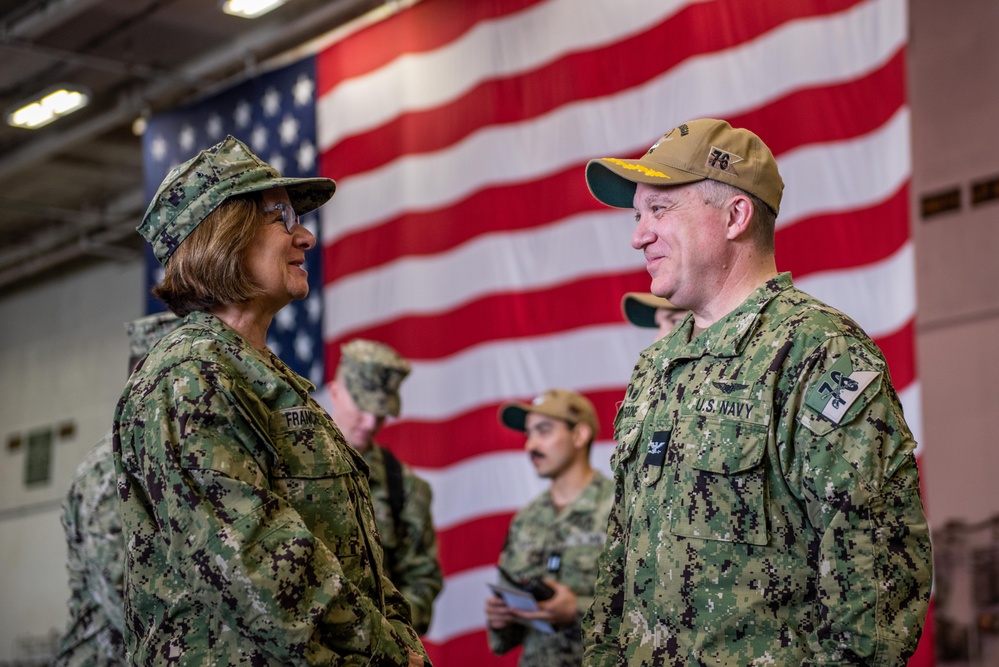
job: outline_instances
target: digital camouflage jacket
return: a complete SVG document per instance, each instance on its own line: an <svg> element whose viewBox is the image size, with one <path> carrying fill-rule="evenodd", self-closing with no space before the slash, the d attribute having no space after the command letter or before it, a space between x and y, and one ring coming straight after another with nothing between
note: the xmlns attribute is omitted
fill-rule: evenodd
<svg viewBox="0 0 999 667"><path fill-rule="evenodd" d="M162 338L129 379L115 412L114 437L123 523L126 531L125 642L134 664L232 665L241 664L408 665L408 648L427 657L409 621L408 606L384 574L367 482L367 467L309 392L315 388L270 353L260 353L213 315L194 312L182 326Z"/></svg>
<svg viewBox="0 0 999 667"><path fill-rule="evenodd" d="M760 287L740 306L691 341L693 318L641 353L614 427L618 444L612 458L617 495L601 560L594 604L583 625L587 644L584 664L593 667L651 664L673 667L783 667L857 665L902 667L917 645L927 609L931 576L931 546L922 504L913 440L880 350L851 319L792 287L790 274L782 274Z"/></svg>
<svg viewBox="0 0 999 667"><path fill-rule="evenodd" d="M369 468L369 482L377 527L384 552L388 576L410 605L413 625L419 634L426 634L431 621L433 602L443 587L443 576L438 557L438 545L431 514L432 491L428 483L416 475L408 465L401 464L403 504L400 519L401 526L397 526L392 516L383 447L373 444L364 453L363 457Z"/></svg>
<svg viewBox="0 0 999 667"><path fill-rule="evenodd" d="M126 665L126 658L122 635L123 619L122 591L124 562L124 541L119 513L111 435L109 431L85 456L77 468L63 504L61 520L67 543L67 565L70 593L68 627L60 642L59 653L52 663L53 667L100 666Z"/></svg>
<svg viewBox="0 0 999 667"><path fill-rule="evenodd" d="M490 647L494 653L502 654L521 644L523 648L519 663L521 667L577 667L581 664L583 647L580 622L592 600L599 556L605 539L608 516L613 503L613 482L595 471L593 479L577 500L558 513L547 490L538 496L516 514L511 523L499 563L505 571L518 578L538 577L555 580L568 586L578 597L578 616L574 624L555 628L555 633L547 633L519 624L488 632ZM557 572L550 572L549 563L553 555L559 559Z"/></svg>

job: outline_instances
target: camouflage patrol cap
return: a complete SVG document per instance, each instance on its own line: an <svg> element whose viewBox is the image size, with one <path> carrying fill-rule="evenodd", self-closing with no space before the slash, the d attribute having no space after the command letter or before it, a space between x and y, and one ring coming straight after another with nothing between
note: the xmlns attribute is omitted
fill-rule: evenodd
<svg viewBox="0 0 999 667"><path fill-rule="evenodd" d="M724 120L705 118L681 124L662 137L639 159L602 158L590 160L584 173L591 194L604 204L619 208L632 208L637 183L659 186L675 186L710 179L731 185L755 196L778 214L784 185L772 152L757 135L746 129L734 128Z"/></svg>
<svg viewBox="0 0 999 667"><path fill-rule="evenodd" d="M337 372L350 396L361 410L380 416L390 415L399 416L401 404L399 393L399 386L412 369L410 363L391 347L378 342L362 339L354 339L341 346L341 357Z"/></svg>
<svg viewBox="0 0 999 667"><path fill-rule="evenodd" d="M599 423L595 409L591 402L583 395L571 390L557 388L548 390L533 399L530 404L515 402L504 403L499 410L499 419L504 426L517 431L526 431L526 419L529 412L561 420L573 424L584 423L590 425L594 439L599 431Z"/></svg>
<svg viewBox="0 0 999 667"><path fill-rule="evenodd" d="M229 197L280 187L284 187L297 214L303 215L316 209L331 198L335 189L335 182L328 178L284 178L272 167L255 156L245 144L230 135L219 143L171 170L161 183L137 229L150 245L160 264L165 265L175 250L205 218Z"/></svg>
<svg viewBox="0 0 999 667"><path fill-rule="evenodd" d="M136 359L144 355L165 335L182 324L184 320L169 312L161 312L142 317L126 323L126 331L129 338L130 356Z"/></svg>
<svg viewBox="0 0 999 667"><path fill-rule="evenodd" d="M639 327L658 328L655 318L656 310L660 308L682 311L666 299L650 293L636 292L628 292L622 298L621 307L626 320Z"/></svg>

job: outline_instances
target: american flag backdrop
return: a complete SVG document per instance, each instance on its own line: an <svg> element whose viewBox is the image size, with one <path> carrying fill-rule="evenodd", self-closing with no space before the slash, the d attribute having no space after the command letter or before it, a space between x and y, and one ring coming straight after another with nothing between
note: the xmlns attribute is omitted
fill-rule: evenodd
<svg viewBox="0 0 999 667"><path fill-rule="evenodd" d="M592 459L607 472L614 414L638 354L653 335L625 324L618 306L623 292L649 289L642 254L631 249L632 214L602 207L587 193L582 168L591 157L638 157L664 132L686 120L711 115L754 130L773 148L787 185L777 230L777 268L792 272L798 286L853 316L882 347L917 440L922 427L914 348L915 297L914 254L909 229L910 132L905 88L906 0L474 0L425 0L315 48L314 55L187 109L154 118L145 139L153 188L174 161L216 141L208 124L215 113L226 128L290 176L317 173L337 179L338 192L314 222L321 244L310 259L310 276L323 275L307 302L274 326L276 351L317 383L331 377L342 343L359 336L389 343L412 361L414 369L402 388L402 417L386 425L378 438L431 483L446 582L425 641L437 667L513 665L517 654L496 658L487 651L482 607L511 515L544 488L523 454L521 438L498 425L496 410L506 399L524 400L555 386L579 389L595 402L603 425ZM281 114L293 108L293 93L281 93L280 114L267 115L266 91L307 89L313 81L314 108L302 111L296 153L273 153L283 142ZM928 630L911 666L933 665L932 636ZM253 120L240 126L236 110L245 98ZM321 315L321 330L298 332ZM157 141L176 151L158 159ZM314 112L315 137L304 138Z"/></svg>

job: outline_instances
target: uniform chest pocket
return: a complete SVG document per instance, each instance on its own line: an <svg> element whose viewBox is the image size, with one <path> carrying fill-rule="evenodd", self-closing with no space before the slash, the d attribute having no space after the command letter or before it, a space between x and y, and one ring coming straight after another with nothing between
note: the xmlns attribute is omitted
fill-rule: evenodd
<svg viewBox="0 0 999 667"><path fill-rule="evenodd" d="M356 519L371 514L370 502L361 496L361 488L367 485L359 467L364 465L359 459L332 424L301 421L281 424L281 418L273 417L272 421L271 438L277 453L271 481L273 491L287 500L297 511L310 529L330 545L337 545L338 557L351 555L361 542L356 521L334 521L330 518L335 514Z"/></svg>
<svg viewBox="0 0 999 667"><path fill-rule="evenodd" d="M765 546L769 540L769 529L766 511L767 501L766 475L763 463L767 439L766 426L741 422L712 420L696 417L682 420L673 434L675 450L678 456L676 499L670 522L671 533L687 537Z"/></svg>
<svg viewBox="0 0 999 667"><path fill-rule="evenodd" d="M287 478L308 480L328 478L358 472L344 445L336 441L334 431L302 408L276 412L271 418L271 439L277 451L277 459L273 473L276 478Z"/></svg>

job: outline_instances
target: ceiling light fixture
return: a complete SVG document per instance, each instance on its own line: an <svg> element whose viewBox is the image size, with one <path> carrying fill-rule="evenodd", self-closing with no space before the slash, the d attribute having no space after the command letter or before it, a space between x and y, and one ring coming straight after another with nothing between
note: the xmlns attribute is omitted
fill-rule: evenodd
<svg viewBox="0 0 999 667"><path fill-rule="evenodd" d="M222 4L222 11L228 14L245 18L256 18L274 9L283 4L287 0L225 0Z"/></svg>
<svg viewBox="0 0 999 667"><path fill-rule="evenodd" d="M82 108L89 103L90 95L84 88L59 85L44 90L37 99L24 103L17 108L7 113L7 123L12 126L28 129L36 129L48 124L59 118Z"/></svg>

